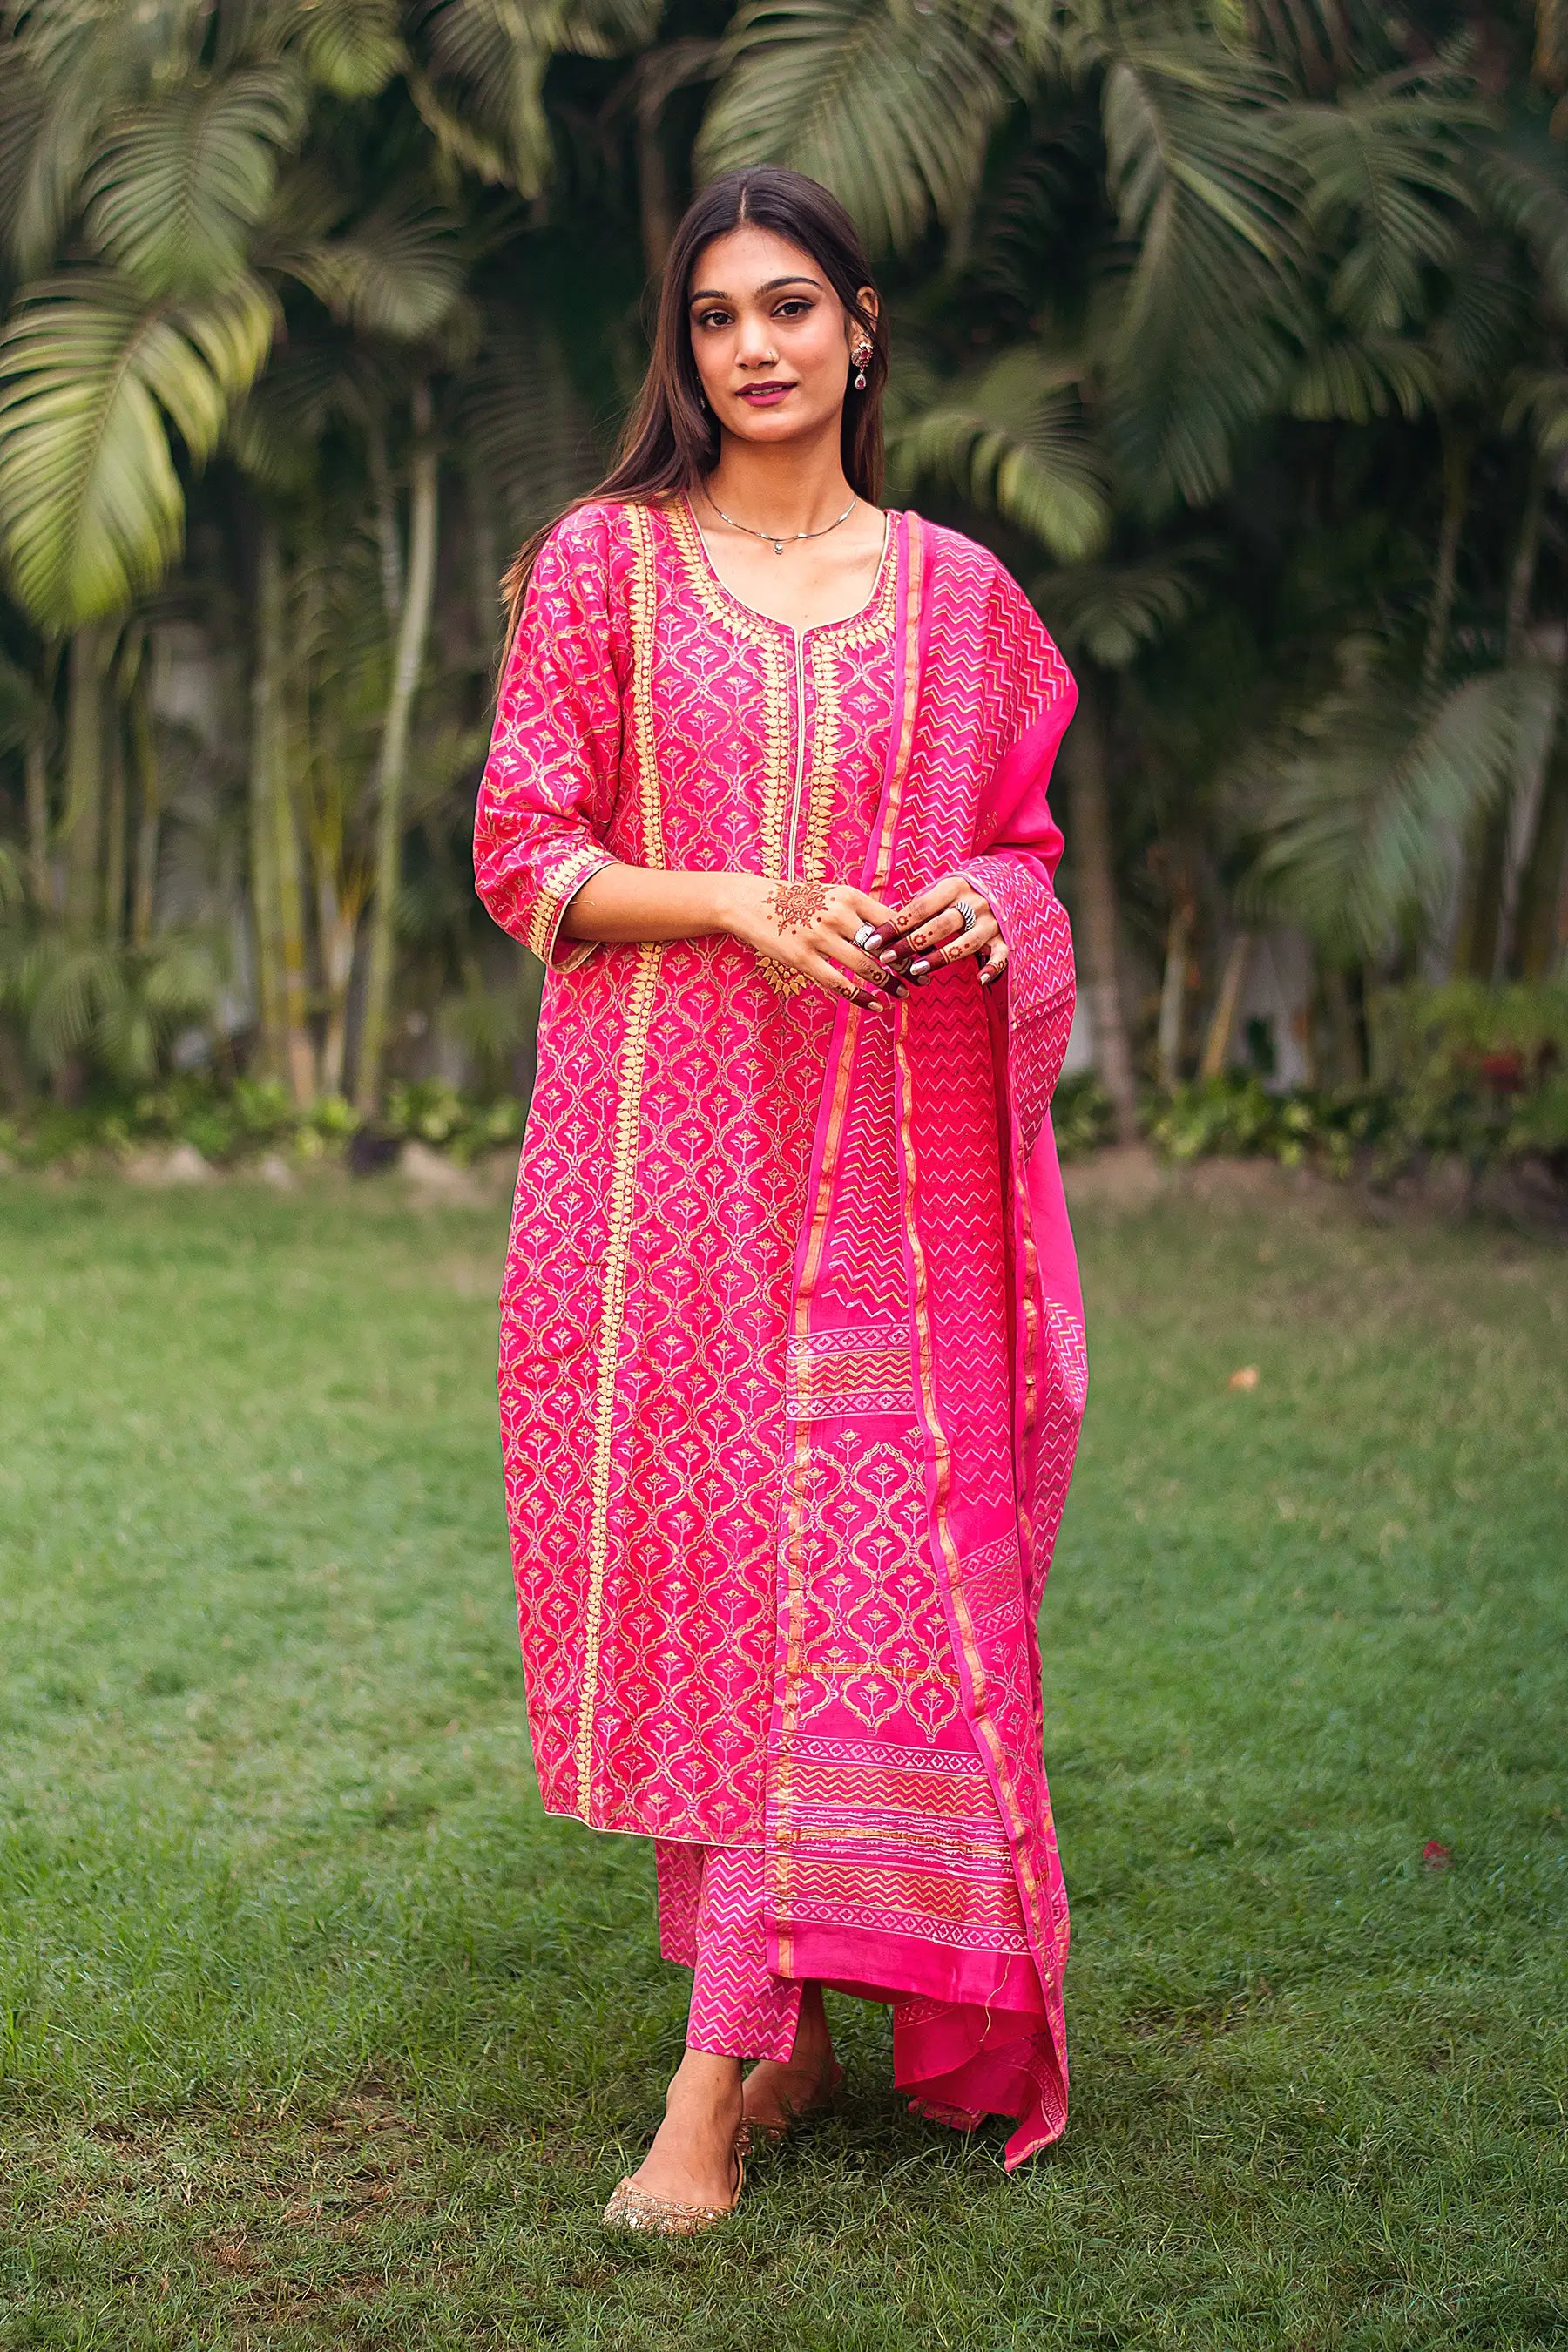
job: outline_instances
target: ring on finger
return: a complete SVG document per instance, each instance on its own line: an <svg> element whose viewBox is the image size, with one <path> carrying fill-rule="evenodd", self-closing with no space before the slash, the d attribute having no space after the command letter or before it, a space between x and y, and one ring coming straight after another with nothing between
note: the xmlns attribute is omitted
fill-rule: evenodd
<svg viewBox="0 0 1568 2352"><path fill-rule="evenodd" d="M867 950L868 944L877 935L877 928L868 921L863 920L858 927L854 934L855 944L863 950Z"/></svg>
<svg viewBox="0 0 1568 2352"><path fill-rule="evenodd" d="M964 896L954 902L953 911L959 916L961 927L960 936L965 935L974 928L978 919L978 911L973 900Z"/></svg>

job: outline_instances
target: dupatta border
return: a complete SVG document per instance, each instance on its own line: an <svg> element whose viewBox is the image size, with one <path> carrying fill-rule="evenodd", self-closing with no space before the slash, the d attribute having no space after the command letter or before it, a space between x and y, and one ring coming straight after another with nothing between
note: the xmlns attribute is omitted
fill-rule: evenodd
<svg viewBox="0 0 1568 2352"><path fill-rule="evenodd" d="M786 1636L781 1694L774 1710L775 1770L771 1774L763 1815L769 1902L776 1944L776 1973L793 1975L792 1930L788 1927L793 1765L802 1671L804 1491L810 1449L810 1422L796 1418L787 1470L781 1548ZM926 552L920 519L910 512L900 519L894 565L902 625L895 640L894 698L900 721L892 743L865 887L875 895L884 887L890 866L911 748L919 684L918 637ZM837 1008L831 1060L814 1154L811 1207L801 1234L791 1335L798 1345L809 1340L811 1303L820 1275L855 1062L847 1007Z"/></svg>
<svg viewBox="0 0 1568 2352"><path fill-rule="evenodd" d="M898 1132L904 1182L905 1245L911 1277L913 1333L919 1416L928 1444L931 1475L930 1511L943 1573L951 1626L968 1685L968 1720L989 1771L1009 1837L1026 1919L1050 1922L1052 1949L1047 1966L1037 1930L1030 1939L1047 1994L1059 1983L1054 1909L1037 1875L1030 1853L1029 1822L1020 1803L1003 1746L986 1706L986 1680L963 1579L963 1565L948 1517L952 1458L939 1408L928 1298L924 1246L916 1213L917 1174L912 1122L912 1077L904 1022L895 1031L893 1049L899 1099Z"/></svg>
<svg viewBox="0 0 1568 2352"><path fill-rule="evenodd" d="M647 1041L664 950L661 942L641 944L628 997L618 1081L606 1245L603 1276L590 1488L591 1514L582 1685L575 1745L578 1808L586 1822L593 1814L591 1763L603 1630L616 1385L622 1337ZM657 593L650 527L646 507L635 502L626 508L633 541L630 605L633 726L637 750L645 866L659 870L665 864L661 799L652 716L652 659Z"/></svg>

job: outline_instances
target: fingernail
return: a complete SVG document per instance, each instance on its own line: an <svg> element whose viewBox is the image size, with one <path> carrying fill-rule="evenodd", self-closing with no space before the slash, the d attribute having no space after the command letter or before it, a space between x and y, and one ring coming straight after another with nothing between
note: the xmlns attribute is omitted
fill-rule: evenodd
<svg viewBox="0 0 1568 2352"><path fill-rule="evenodd" d="M868 950L878 949L881 944L881 935L879 930L873 930L869 935L865 944Z"/></svg>
<svg viewBox="0 0 1568 2352"><path fill-rule="evenodd" d="M924 978L931 969L929 961L921 959L910 963L910 971L911 978Z"/></svg>
<svg viewBox="0 0 1568 2352"><path fill-rule="evenodd" d="M897 961L897 954L895 950L889 948L881 951L879 960L883 965L890 965Z"/></svg>

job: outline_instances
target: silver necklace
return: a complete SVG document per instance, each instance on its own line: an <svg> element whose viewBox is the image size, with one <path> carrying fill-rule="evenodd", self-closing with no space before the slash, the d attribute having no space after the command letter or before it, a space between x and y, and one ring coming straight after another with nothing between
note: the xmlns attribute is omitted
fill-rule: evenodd
<svg viewBox="0 0 1568 2352"><path fill-rule="evenodd" d="M826 525L815 530L778 535L741 523L720 509L709 491L708 499L715 512L731 527L771 543L776 555L783 556L786 541L811 540L831 531L847 520L858 502L858 494L852 494L849 503L840 515Z"/></svg>

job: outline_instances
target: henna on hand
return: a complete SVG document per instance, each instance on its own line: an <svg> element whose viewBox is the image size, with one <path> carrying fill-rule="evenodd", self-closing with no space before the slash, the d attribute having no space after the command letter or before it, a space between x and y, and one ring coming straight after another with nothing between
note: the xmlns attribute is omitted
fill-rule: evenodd
<svg viewBox="0 0 1568 2352"><path fill-rule="evenodd" d="M780 881L770 893L766 903L781 933L788 934L807 929L825 913L828 901L828 887L821 883L806 881Z"/></svg>

